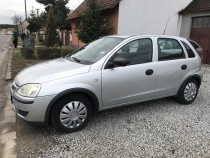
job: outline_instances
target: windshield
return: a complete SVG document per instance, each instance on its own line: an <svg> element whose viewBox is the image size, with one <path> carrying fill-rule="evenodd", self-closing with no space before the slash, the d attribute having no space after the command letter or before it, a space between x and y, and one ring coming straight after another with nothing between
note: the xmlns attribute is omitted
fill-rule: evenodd
<svg viewBox="0 0 210 158"><path fill-rule="evenodd" d="M118 44L125 39L113 37L104 37L86 45L77 50L74 54L70 56L70 58L77 62L84 64L92 64L96 62L102 58L103 57Z"/></svg>

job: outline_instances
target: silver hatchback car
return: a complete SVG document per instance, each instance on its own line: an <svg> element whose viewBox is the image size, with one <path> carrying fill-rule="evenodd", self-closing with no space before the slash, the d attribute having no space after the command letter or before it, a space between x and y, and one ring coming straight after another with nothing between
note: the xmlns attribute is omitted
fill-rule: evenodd
<svg viewBox="0 0 210 158"><path fill-rule="evenodd" d="M85 127L93 113L112 108L171 96L175 96L180 103L185 104L189 104L194 101L198 93L202 78L201 67L201 58L197 52L188 40L180 37L151 35L143 36L123 36L117 35L104 37L86 45L76 51L71 55L38 64L30 67L20 72L16 77L11 88L11 97L14 108L18 116L27 121L47 124L50 120L55 128L63 132L75 132Z"/></svg>

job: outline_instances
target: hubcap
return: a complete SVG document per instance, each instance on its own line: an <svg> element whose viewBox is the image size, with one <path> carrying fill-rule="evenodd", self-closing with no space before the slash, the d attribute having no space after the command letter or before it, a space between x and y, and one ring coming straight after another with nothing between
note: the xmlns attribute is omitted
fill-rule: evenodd
<svg viewBox="0 0 210 158"><path fill-rule="evenodd" d="M63 125L68 128L75 128L81 125L85 120L87 116L87 111L86 106L82 103L78 101L73 101L69 103L62 108L60 115L60 120Z"/></svg>
<svg viewBox="0 0 210 158"><path fill-rule="evenodd" d="M190 101L192 101L195 97L197 93L197 88L195 83L192 82L188 84L187 85L185 88L184 92L184 96L185 100Z"/></svg>

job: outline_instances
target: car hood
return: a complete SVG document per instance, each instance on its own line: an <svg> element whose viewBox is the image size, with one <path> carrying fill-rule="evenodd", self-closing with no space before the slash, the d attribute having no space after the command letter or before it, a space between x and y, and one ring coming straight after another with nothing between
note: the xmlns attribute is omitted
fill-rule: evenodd
<svg viewBox="0 0 210 158"><path fill-rule="evenodd" d="M24 84L31 83L42 83L63 78L80 74L89 72L90 66L91 65L85 65L78 63L70 61L64 58L60 58L56 59L48 61L38 64L35 65L25 69L18 74L15 78L15 83L20 86Z"/></svg>

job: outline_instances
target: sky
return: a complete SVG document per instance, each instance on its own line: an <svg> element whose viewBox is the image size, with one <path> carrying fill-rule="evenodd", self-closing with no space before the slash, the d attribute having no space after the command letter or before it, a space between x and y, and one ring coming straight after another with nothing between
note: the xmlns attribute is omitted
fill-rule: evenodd
<svg viewBox="0 0 210 158"><path fill-rule="evenodd" d="M0 24L13 24L13 21L11 20L12 16L14 16L16 11L17 16L18 15L21 15L25 20L25 5L24 0L1 0L0 5ZM44 6L38 3L34 0L26 0L27 8L27 13L28 15L33 6L34 8L35 9L41 9L39 10L44 11ZM74 10L76 8L80 5L83 0L69 0L69 3L67 5L69 8Z"/></svg>

